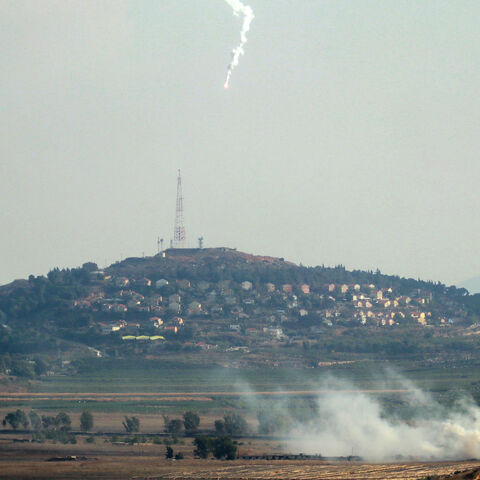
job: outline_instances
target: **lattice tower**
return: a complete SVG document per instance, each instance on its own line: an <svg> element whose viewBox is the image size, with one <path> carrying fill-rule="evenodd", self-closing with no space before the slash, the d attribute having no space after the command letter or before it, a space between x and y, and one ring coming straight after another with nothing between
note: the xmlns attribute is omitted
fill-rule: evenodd
<svg viewBox="0 0 480 480"><path fill-rule="evenodd" d="M180 170L178 170L177 189L176 208L174 232L173 248L185 248L186 244L183 209L183 199L181 181L181 177Z"/></svg>

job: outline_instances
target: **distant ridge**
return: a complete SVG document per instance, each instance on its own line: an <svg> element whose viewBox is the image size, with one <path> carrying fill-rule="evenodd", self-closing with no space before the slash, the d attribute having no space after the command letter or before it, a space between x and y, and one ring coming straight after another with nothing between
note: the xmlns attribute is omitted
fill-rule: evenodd
<svg viewBox="0 0 480 480"><path fill-rule="evenodd" d="M468 290L470 294L475 294L480 293L480 276L477 276L470 279L460 283L459 286Z"/></svg>

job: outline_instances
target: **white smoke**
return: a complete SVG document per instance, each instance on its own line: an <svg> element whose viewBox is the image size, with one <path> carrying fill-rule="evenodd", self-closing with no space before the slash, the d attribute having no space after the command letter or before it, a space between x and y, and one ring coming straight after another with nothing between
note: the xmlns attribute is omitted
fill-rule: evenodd
<svg viewBox="0 0 480 480"><path fill-rule="evenodd" d="M258 414L266 414L279 429L268 433L285 436L285 453L321 454L326 457L356 455L368 461L411 460L457 460L471 458L480 458L480 408L471 397L462 394L451 406L442 405L429 394L416 387L412 382L392 372L374 376L376 394L361 390L349 382L331 377L326 377L316 385L311 385L318 393L316 398L309 399L278 395L268 399L255 395L253 390L243 382L237 383L237 391L250 394L244 397L249 410Z"/></svg>
<svg viewBox="0 0 480 480"><path fill-rule="evenodd" d="M234 48L232 52L232 60L228 67L227 75L224 87L228 88L233 69L238 65L240 55L244 55L244 46L247 41L246 35L250 28L250 24L254 18L254 14L251 7L243 4L240 0L225 0L232 7L234 15L238 16L239 14L243 14L244 18L240 35L241 39L239 45Z"/></svg>
<svg viewBox="0 0 480 480"><path fill-rule="evenodd" d="M416 388L408 380L403 380L403 388L409 392L403 395L403 400L414 414L407 420L398 418L387 413L378 399L370 394L365 393L342 381L330 379L321 387L334 393L320 396L316 399L317 415L308 424L297 422L291 433L288 445L292 450L309 454L320 453L325 456L347 456L352 453L370 461L378 461L393 460L400 457L414 459L453 459L480 458L480 409L471 398L465 397L450 408L441 405L428 394Z"/></svg>

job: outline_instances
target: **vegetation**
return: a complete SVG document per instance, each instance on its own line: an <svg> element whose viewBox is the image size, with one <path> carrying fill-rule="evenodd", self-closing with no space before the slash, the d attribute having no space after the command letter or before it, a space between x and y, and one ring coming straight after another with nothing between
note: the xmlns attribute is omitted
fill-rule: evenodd
<svg viewBox="0 0 480 480"><path fill-rule="evenodd" d="M83 411L80 418L80 427L82 431L88 431L92 430L94 423L94 418L91 412L85 411Z"/></svg>
<svg viewBox="0 0 480 480"><path fill-rule="evenodd" d="M190 411L188 411L184 413L183 418L183 422L186 434L190 434L194 433L197 431L200 424L200 418L198 414L194 412Z"/></svg>
<svg viewBox="0 0 480 480"><path fill-rule="evenodd" d="M228 460L232 460L236 458L237 452L237 446L233 443L232 439L226 436L218 437L209 437L204 436L195 438L194 443L195 447L194 454L201 458L207 458L212 452L215 458L220 459L224 458Z"/></svg>
<svg viewBox="0 0 480 480"><path fill-rule="evenodd" d="M130 416L124 416L125 420L122 423L122 424L124 428L127 433L138 432L140 428L140 421L137 417L133 416L129 417Z"/></svg>
<svg viewBox="0 0 480 480"><path fill-rule="evenodd" d="M20 426L27 430L29 423L28 418L24 411L18 409L14 412L9 412L4 418L2 422L3 426L10 425L13 430L18 430Z"/></svg>

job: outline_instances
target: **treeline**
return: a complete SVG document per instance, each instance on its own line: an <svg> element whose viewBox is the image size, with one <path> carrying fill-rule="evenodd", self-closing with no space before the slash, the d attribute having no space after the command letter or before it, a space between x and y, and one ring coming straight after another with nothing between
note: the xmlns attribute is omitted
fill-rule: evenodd
<svg viewBox="0 0 480 480"><path fill-rule="evenodd" d="M248 280L257 285L269 282L279 285L286 283L296 284L307 283L314 288L320 289L326 284L332 283L341 284L373 284L378 288L394 288L399 294L408 293L416 289L427 290L433 293L457 297L464 297L468 292L464 289L453 286L447 287L442 283L382 274L380 270L372 271L348 270L342 265L331 267L320 266L312 267L298 266L287 262L279 263L248 262L239 254L229 252L225 257L199 257L198 261L188 262L173 258L160 259L156 258L131 258L113 265L108 270L111 274L139 277L143 275L152 277L152 280L164 277L171 280L176 279L186 279L193 282L202 280L214 283L225 280L229 280L239 283Z"/></svg>

